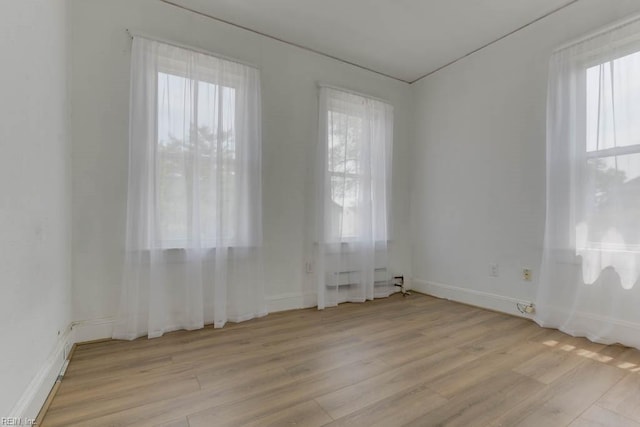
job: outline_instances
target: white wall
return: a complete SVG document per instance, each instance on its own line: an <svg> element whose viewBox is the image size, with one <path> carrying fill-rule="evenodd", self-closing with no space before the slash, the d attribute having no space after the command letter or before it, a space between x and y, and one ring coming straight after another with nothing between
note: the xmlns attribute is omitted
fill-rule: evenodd
<svg viewBox="0 0 640 427"><path fill-rule="evenodd" d="M123 258L126 200L130 41L126 28L154 36L201 48L256 65L261 69L263 105L264 241L266 248L266 285L272 311L315 304L315 296L304 267L308 254L308 220L312 197L310 186L311 156L317 136L317 82L321 81L363 92L389 101L395 108L394 186L393 263L395 270L410 276L409 209L408 189L409 185L410 94L408 85L152 0L127 1L76 0L71 3L73 74L72 102L73 162L73 306L79 340L96 338L110 334L109 321L117 309Z"/></svg>
<svg viewBox="0 0 640 427"><path fill-rule="evenodd" d="M416 138L412 153L413 173L411 184L413 248L412 255L414 287L429 293L516 314L515 301L532 301L535 297L539 265L541 261L545 215L545 131L547 65L551 52L557 47L597 28L640 11L638 0L582 0L557 13L412 85L416 110ZM521 267L533 267L533 282L523 282ZM499 277L489 277L490 263L499 263Z"/></svg>
<svg viewBox="0 0 640 427"><path fill-rule="evenodd" d="M2 309L0 313L0 380L0 416L16 416L35 417L50 388L63 360L63 351L70 321L70 191L67 90L66 5L64 0L0 1L0 39L2 98L0 105L0 280L2 291Z"/></svg>
<svg viewBox="0 0 640 427"><path fill-rule="evenodd" d="M257 65L262 71L263 93L265 229L267 291L273 311L314 304L315 298L304 264L309 259L310 175L317 114L316 82L321 81L367 93L385 99L395 106L393 270L418 278L417 289L514 313L513 301L534 299L544 226L544 154L546 75L548 56L555 46L631 13L640 12L637 0L584 0L411 86L180 10L154 0L72 0L68 18L66 0L0 1L0 50L2 58L3 101L0 105L0 270L4 306L0 314L0 337L6 348L0 355L0 415L35 416L62 362L66 345L70 342L69 323L75 319L77 341L108 336L118 297L123 253L126 188L130 40L125 27L195 46ZM522 266L534 268L534 281L528 284L520 279ZM68 130L67 79L71 79L71 139ZM500 277L488 278L490 262L500 264ZM73 39L66 40L69 24ZM74 219L71 243L71 213Z"/></svg>

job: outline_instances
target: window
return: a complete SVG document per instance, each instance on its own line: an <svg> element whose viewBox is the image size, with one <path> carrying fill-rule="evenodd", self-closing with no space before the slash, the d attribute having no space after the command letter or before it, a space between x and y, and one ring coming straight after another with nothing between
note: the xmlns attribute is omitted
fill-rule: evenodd
<svg viewBox="0 0 640 427"><path fill-rule="evenodd" d="M197 329L211 323L220 328L229 320L237 322L266 314L263 267L262 263L260 82L258 69L194 50L142 37L135 36L132 41L129 150L126 235L121 302L113 333L114 337L129 339L147 335L151 338L176 329Z"/></svg>
<svg viewBox="0 0 640 427"><path fill-rule="evenodd" d="M595 283L607 269L615 272L625 290L633 287L637 277L637 259L640 254L640 231L637 220L640 215L640 51L622 45L613 50L597 50L574 56L572 77L562 81L575 86L575 98L569 98L560 91L557 99L565 105L564 115L555 117L554 127L562 132L556 133L557 148L552 148L555 154L548 159L559 159L567 155L565 171L553 166L552 174L560 184L566 178L569 204L565 213L570 218L573 251L582 266L582 278L586 284ZM574 103L575 113L567 108Z"/></svg>
<svg viewBox="0 0 640 427"><path fill-rule="evenodd" d="M545 327L557 327L568 333L587 337L598 342L617 342L638 347L638 335L627 326L640 322L638 314L640 263L640 70L640 22L637 18L616 23L587 35L582 39L556 50L550 58L547 105L546 142L546 214L544 248L539 278L536 302L536 322Z"/></svg>
<svg viewBox="0 0 640 427"><path fill-rule="evenodd" d="M261 156L260 97L259 71L255 68L196 51L142 38L135 38L133 46L129 185L128 198L128 223L129 246L136 249L168 249L238 247L257 246L261 240Z"/></svg>
<svg viewBox="0 0 640 427"><path fill-rule="evenodd" d="M328 202L325 207L326 223L325 235L328 241L339 241L346 242L372 238L382 241L387 239L388 177L390 170L391 148L393 123L391 107L380 101L336 90L327 90L326 113L326 156L326 177L328 185Z"/></svg>
<svg viewBox="0 0 640 427"><path fill-rule="evenodd" d="M318 246L315 251L315 263L318 267L316 275L318 298L318 307L322 309L345 301L358 302L389 295L395 290L388 280L388 226L391 174L391 159L393 139L393 107L384 102L349 92L321 86L319 97L319 142L316 160L316 201Z"/></svg>
<svg viewBox="0 0 640 427"><path fill-rule="evenodd" d="M578 252L591 251L625 252L640 251L640 235L636 224L640 216L640 51L586 68L586 168L584 189L587 189L583 203L584 220L578 223L576 229L576 243Z"/></svg>
<svg viewBox="0 0 640 427"><path fill-rule="evenodd" d="M365 194L365 178L362 168L362 118L337 111L328 111L328 130L329 136L328 159L328 169L330 180L331 200L334 205L332 218L334 230L341 239L345 240L354 238L358 236L356 217L356 211L359 204L358 200L363 197L371 198L371 194Z"/></svg>
<svg viewBox="0 0 640 427"><path fill-rule="evenodd" d="M193 232L190 227L199 226L199 237L205 245L215 246L216 240L233 241L235 231L233 227L223 227L222 224L229 224L236 215L236 193L235 89L205 81L194 80L168 73L158 72L157 141L158 146L156 175L157 185L160 247L182 247ZM192 220L195 213L202 218L197 223ZM193 211L194 206L198 208L198 212Z"/></svg>

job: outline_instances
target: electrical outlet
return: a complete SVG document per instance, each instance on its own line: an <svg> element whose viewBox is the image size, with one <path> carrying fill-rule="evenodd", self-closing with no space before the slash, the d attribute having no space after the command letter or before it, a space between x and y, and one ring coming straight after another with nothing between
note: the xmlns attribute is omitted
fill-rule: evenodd
<svg viewBox="0 0 640 427"><path fill-rule="evenodd" d="M498 277L499 275L499 268L498 264L494 263L489 265L489 273L490 277Z"/></svg>
<svg viewBox="0 0 640 427"><path fill-rule="evenodd" d="M532 279L532 270L528 268L523 268L522 273L522 279L525 281L531 281Z"/></svg>
<svg viewBox="0 0 640 427"><path fill-rule="evenodd" d="M527 314L531 315L535 313L535 305L532 303L516 303L516 307L519 312L523 314Z"/></svg>
<svg viewBox="0 0 640 427"><path fill-rule="evenodd" d="M307 274L312 274L314 271L313 266L313 262L309 261L308 260L305 264L305 270Z"/></svg>

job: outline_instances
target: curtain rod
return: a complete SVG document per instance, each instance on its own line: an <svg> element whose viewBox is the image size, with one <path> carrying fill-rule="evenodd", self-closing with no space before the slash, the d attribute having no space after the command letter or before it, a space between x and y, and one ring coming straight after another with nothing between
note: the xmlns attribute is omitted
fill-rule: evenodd
<svg viewBox="0 0 640 427"><path fill-rule="evenodd" d="M216 57L216 58L243 65L259 70L259 67L253 64L232 58L213 52L203 49L183 44L173 41L145 34L136 30L131 30L127 28L125 30L131 39L135 37L141 38L166 44L175 47L210 56Z"/></svg>
<svg viewBox="0 0 640 427"><path fill-rule="evenodd" d="M577 45L596 38L608 32L616 30L635 23L640 22L640 14L636 14L631 17L615 21L612 23L603 27L598 28L598 29L562 45L554 50L553 53L556 53L570 48Z"/></svg>
<svg viewBox="0 0 640 427"><path fill-rule="evenodd" d="M373 100L385 103L391 105L390 102L384 99L376 97L366 94L352 90L322 82L318 82L317 85L320 88L326 88L344 92Z"/></svg>

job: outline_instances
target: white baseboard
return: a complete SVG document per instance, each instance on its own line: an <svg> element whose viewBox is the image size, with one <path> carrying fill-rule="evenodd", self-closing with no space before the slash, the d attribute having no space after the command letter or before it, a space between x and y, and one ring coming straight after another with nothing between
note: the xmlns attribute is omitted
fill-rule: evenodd
<svg viewBox="0 0 640 427"><path fill-rule="evenodd" d="M70 325L59 338L53 350L36 374L10 412L9 417L25 420L35 420L55 383L66 359L68 353L74 342L74 334Z"/></svg>
<svg viewBox="0 0 640 427"><path fill-rule="evenodd" d="M550 306L545 308L535 320L541 327L556 328L570 335L575 336L585 337L592 341L606 345L618 343L631 347L640 348L640 324L633 322L608 316L580 311L575 312L570 314L565 310L559 307Z"/></svg>
<svg viewBox="0 0 640 427"><path fill-rule="evenodd" d="M53 387L72 347L75 343L111 337L113 318L107 318L87 321L72 322L58 340L55 347L27 387L10 413L9 417L25 420L35 420Z"/></svg>
<svg viewBox="0 0 640 427"><path fill-rule="evenodd" d="M113 331L114 317L106 317L104 318L76 321L72 323L72 328L74 332L74 338L76 343L80 343L95 340L111 338ZM317 302L315 293L288 293L266 297L268 312L275 312L316 306Z"/></svg>
<svg viewBox="0 0 640 427"><path fill-rule="evenodd" d="M275 295L266 297L268 310L270 312L276 312L296 309L313 307L317 305L316 293L284 293L286 294Z"/></svg>
<svg viewBox="0 0 640 427"><path fill-rule="evenodd" d="M313 292L308 292L310 293L304 293L303 296L303 306L300 308L306 308L317 307L317 303L318 301L317 297L317 293Z"/></svg>
<svg viewBox="0 0 640 427"><path fill-rule="evenodd" d="M105 318L101 318L88 320L76 321L72 323L72 329L74 332L74 338L76 343L79 343L96 340L110 338L112 338L114 318L112 317L107 317Z"/></svg>
<svg viewBox="0 0 640 427"><path fill-rule="evenodd" d="M510 297L466 288L462 288L413 278L412 289L425 294L462 303L526 318L532 318L533 316L526 315L520 312L517 308L517 304L529 304L529 301L525 301Z"/></svg>

